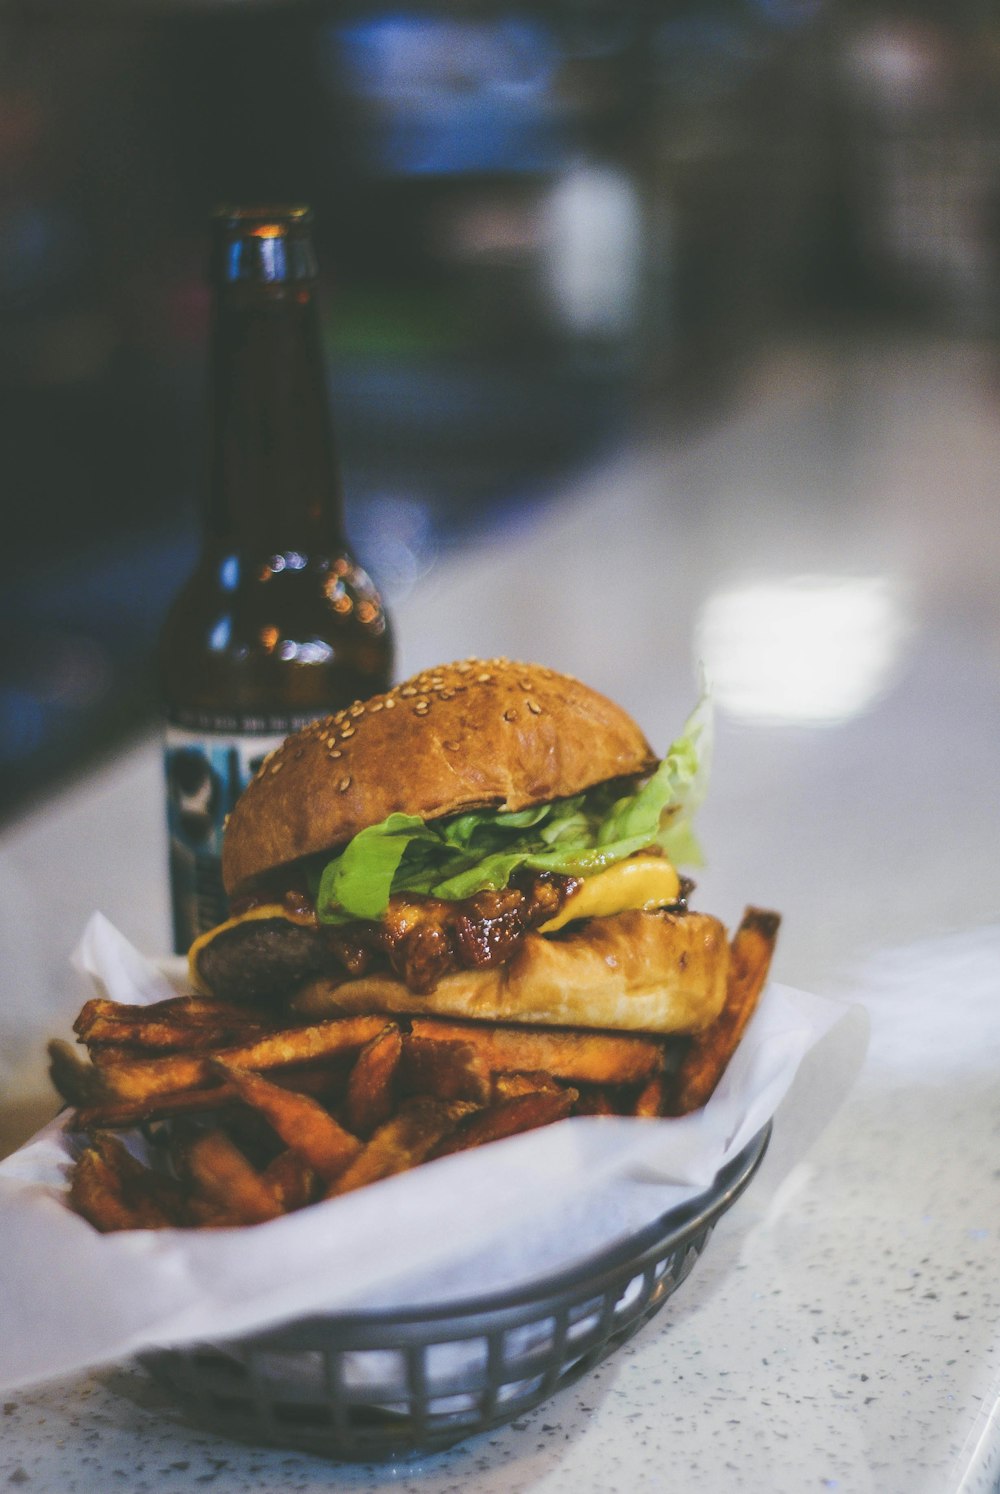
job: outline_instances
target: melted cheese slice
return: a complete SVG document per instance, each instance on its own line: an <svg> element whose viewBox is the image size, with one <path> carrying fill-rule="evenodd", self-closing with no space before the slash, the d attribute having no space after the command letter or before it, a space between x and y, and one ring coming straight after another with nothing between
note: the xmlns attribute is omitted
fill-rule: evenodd
<svg viewBox="0 0 1000 1494"><path fill-rule="evenodd" d="M680 878L671 863L661 856L639 854L619 863L583 881L579 889L567 899L557 916L539 927L538 932L543 934L556 931L575 919L609 916L629 910L649 911L676 903L680 893Z"/></svg>

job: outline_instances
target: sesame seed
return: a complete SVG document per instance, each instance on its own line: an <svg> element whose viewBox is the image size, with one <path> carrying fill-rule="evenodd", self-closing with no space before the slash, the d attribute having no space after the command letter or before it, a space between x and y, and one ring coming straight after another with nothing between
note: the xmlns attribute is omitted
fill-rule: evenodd
<svg viewBox="0 0 1000 1494"><path fill-rule="evenodd" d="M378 699L371 702L369 709L370 713L375 713L379 712L383 709L384 701Z"/></svg>
<svg viewBox="0 0 1000 1494"><path fill-rule="evenodd" d="M532 680L523 678L518 682L520 687L523 691L529 691L532 687Z"/></svg>
<svg viewBox="0 0 1000 1494"><path fill-rule="evenodd" d="M329 750L329 756L333 759L340 759L343 755L341 750L334 748Z"/></svg>
<svg viewBox="0 0 1000 1494"><path fill-rule="evenodd" d="M388 710L394 708L396 704L395 697L390 696L385 699L385 709Z"/></svg>
<svg viewBox="0 0 1000 1494"><path fill-rule="evenodd" d="M341 728L340 733L341 740L347 740L355 734L356 730L354 726L345 723Z"/></svg>
<svg viewBox="0 0 1000 1494"><path fill-rule="evenodd" d="M526 703L530 712L536 716L542 713L542 707L537 702L530 698L529 698Z"/></svg>
<svg viewBox="0 0 1000 1494"><path fill-rule="evenodd" d="M338 787L340 792L346 792L350 787L352 780L350 775L347 775L340 780Z"/></svg>
<svg viewBox="0 0 1000 1494"><path fill-rule="evenodd" d="M488 683L492 682L492 675L486 671L477 675L477 682L482 683Z"/></svg>
<svg viewBox="0 0 1000 1494"><path fill-rule="evenodd" d="M415 702L413 709L415 714L419 716L424 716L428 714L430 707L430 703L426 699L422 699Z"/></svg>
<svg viewBox="0 0 1000 1494"><path fill-rule="evenodd" d="M401 688L399 692L400 695L405 698L410 698L414 696L418 693L416 688L412 683Z"/></svg>
<svg viewBox="0 0 1000 1494"><path fill-rule="evenodd" d="M443 743L444 748L449 751L454 752L458 751L460 748L460 744L458 741L446 740Z"/></svg>
<svg viewBox="0 0 1000 1494"><path fill-rule="evenodd" d="M349 713L351 717L356 718L364 714L366 707L364 703L359 701L351 705L349 709Z"/></svg>
<svg viewBox="0 0 1000 1494"><path fill-rule="evenodd" d="M277 774L281 769L284 764L280 761L271 763L269 771L271 775Z"/></svg>

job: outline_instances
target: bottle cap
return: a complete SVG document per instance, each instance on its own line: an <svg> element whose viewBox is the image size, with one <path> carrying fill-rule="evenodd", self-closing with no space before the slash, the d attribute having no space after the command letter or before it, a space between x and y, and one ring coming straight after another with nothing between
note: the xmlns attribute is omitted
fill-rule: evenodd
<svg viewBox="0 0 1000 1494"><path fill-rule="evenodd" d="M273 284L316 280L318 271L311 237L312 209L305 205L263 205L226 205L217 209L214 215L212 278L215 282Z"/></svg>

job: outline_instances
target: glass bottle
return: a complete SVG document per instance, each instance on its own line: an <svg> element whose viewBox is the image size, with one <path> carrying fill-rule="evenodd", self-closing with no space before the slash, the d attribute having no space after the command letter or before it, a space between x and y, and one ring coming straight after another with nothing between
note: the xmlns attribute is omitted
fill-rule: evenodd
<svg viewBox="0 0 1000 1494"><path fill-rule="evenodd" d="M168 613L161 639L160 669L166 720L165 754L174 947L183 954L197 934L221 921L228 911L219 868L224 820L263 757L292 729L388 686L392 667L391 633L379 592L351 554L344 536L342 489L326 390L317 300L317 269L308 207L228 207L215 214L211 277L213 290L209 398L210 432L203 547L197 566Z"/></svg>

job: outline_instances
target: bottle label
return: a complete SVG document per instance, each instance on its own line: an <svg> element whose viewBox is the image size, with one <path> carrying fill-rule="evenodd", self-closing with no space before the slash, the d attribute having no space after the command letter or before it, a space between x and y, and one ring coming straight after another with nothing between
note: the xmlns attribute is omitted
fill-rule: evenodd
<svg viewBox="0 0 1000 1494"><path fill-rule="evenodd" d="M174 950L185 955L195 938L228 917L228 901L223 887L221 867L222 838L226 818L265 757L291 731L315 719L314 715L289 717L207 715L175 711L165 729L165 770Z"/></svg>

